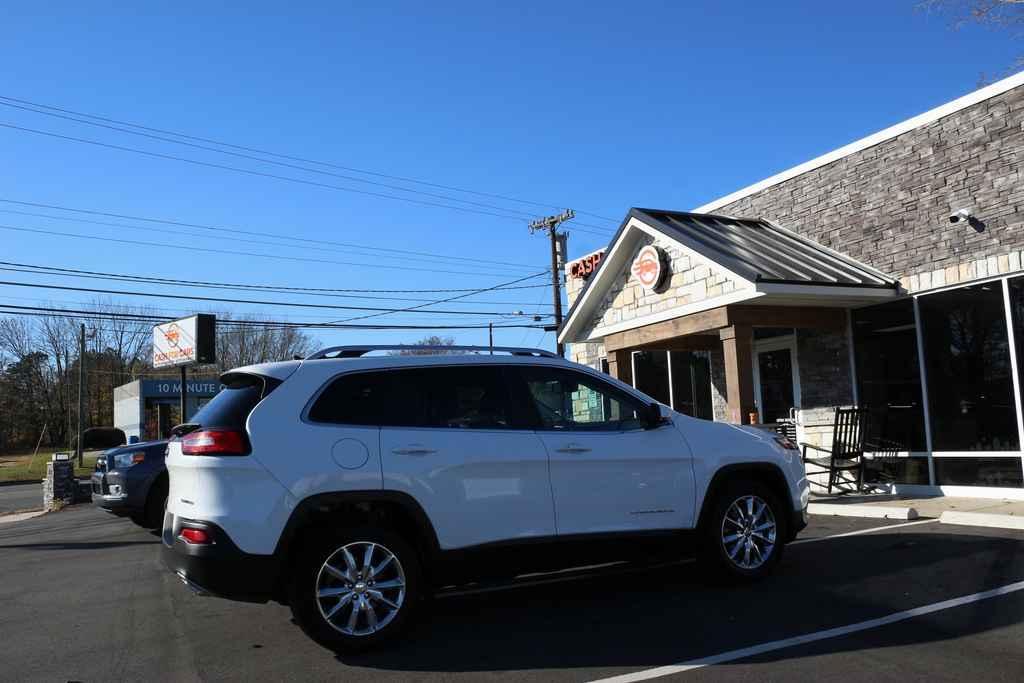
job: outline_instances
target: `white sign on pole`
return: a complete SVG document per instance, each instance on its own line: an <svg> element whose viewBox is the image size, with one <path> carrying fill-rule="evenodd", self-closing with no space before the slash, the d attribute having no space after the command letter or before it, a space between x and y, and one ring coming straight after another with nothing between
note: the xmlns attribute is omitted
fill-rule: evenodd
<svg viewBox="0 0 1024 683"><path fill-rule="evenodd" d="M192 364L213 362L214 317L209 315L196 315L153 327L153 368L173 367Z"/></svg>

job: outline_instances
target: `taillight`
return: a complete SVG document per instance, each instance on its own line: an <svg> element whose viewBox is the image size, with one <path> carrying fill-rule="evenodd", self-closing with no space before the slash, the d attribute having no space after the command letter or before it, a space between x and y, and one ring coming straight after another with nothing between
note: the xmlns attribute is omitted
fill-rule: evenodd
<svg viewBox="0 0 1024 683"><path fill-rule="evenodd" d="M137 452L132 454L132 464L136 464L144 462L145 458L144 452Z"/></svg>
<svg viewBox="0 0 1024 683"><path fill-rule="evenodd" d="M249 451L247 442L244 433L236 430L210 429L191 432L181 438L181 447L183 455L245 455Z"/></svg>
<svg viewBox="0 0 1024 683"><path fill-rule="evenodd" d="M210 544L212 541L208 533L204 529L186 528L182 528L179 537L187 543L201 545Z"/></svg>

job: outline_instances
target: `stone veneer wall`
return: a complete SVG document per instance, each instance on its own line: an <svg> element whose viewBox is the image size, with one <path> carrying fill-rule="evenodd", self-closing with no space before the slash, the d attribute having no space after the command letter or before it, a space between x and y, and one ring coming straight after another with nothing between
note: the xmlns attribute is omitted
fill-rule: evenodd
<svg viewBox="0 0 1024 683"><path fill-rule="evenodd" d="M1021 270L1024 259L1024 194L1021 171L1024 154L1024 88L1020 87L711 211L715 213L768 218L815 241L898 278L906 291L916 292ZM853 402L847 337L804 330L798 333L798 360L801 372L804 438L813 443L829 445L833 409ZM963 222L949 223L950 212L968 207L981 222L975 228Z"/></svg>
<svg viewBox="0 0 1024 683"><path fill-rule="evenodd" d="M1020 270L1024 245L1024 185L1021 174L1024 161L1024 87L1019 87L928 124L718 208L711 213L766 218L895 277L912 292ZM947 216L960 208L970 208L982 224L975 228L962 221L952 225Z"/></svg>
<svg viewBox="0 0 1024 683"><path fill-rule="evenodd" d="M648 244L653 244L665 250L670 266L670 279L662 292L646 292L626 268L610 286L593 319L587 334L597 328L696 303L732 292L737 288L738 283L710 266L705 261L692 258L676 245L664 239L656 239L646 234L636 245L635 251Z"/></svg>
<svg viewBox="0 0 1024 683"><path fill-rule="evenodd" d="M715 209L711 213L766 218L899 279L907 291L916 292L1021 270L1024 265L1024 185L1021 168L1024 161L1024 87L1020 87ZM805 439L827 446L834 407L853 404L847 338L841 335L802 330L797 334L803 407L801 418ZM686 301L637 297L638 286L629 284L627 272L614 287L601 312L602 325L674 306L682 306ZM716 421L725 419L725 382L721 351L711 352L712 398ZM969 207L980 222L975 226L947 221L950 212ZM579 351L581 362L593 362L604 354L598 344L572 346L589 348ZM623 311L616 320L613 308Z"/></svg>
<svg viewBox="0 0 1024 683"><path fill-rule="evenodd" d="M798 413L802 441L830 448L835 407L850 407L854 402L848 341L845 334L800 328L797 332L797 358L801 388L801 406Z"/></svg>

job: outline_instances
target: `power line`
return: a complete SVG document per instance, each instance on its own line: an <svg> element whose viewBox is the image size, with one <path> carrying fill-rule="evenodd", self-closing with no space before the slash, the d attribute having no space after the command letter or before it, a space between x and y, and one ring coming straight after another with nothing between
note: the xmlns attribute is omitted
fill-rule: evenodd
<svg viewBox="0 0 1024 683"><path fill-rule="evenodd" d="M63 273L71 273L98 276L120 277L161 284L176 284L243 289L271 290L281 290L285 292L324 292L347 293L351 292L372 293L430 293L479 292L477 288L433 289L350 289L297 287L278 285L259 285L176 279L112 273L10 262L0 261L2 265L41 269ZM538 285L495 286L492 291L531 289L547 287L547 283Z"/></svg>
<svg viewBox="0 0 1024 683"><path fill-rule="evenodd" d="M452 205L348 187L261 171L152 151L35 129L8 123L0 122L1 127L53 138L167 160L171 160L203 167L211 168L327 189L428 206L484 215L518 221L523 221L522 217L471 208ZM602 231L599 235L606 236L614 230L600 226L591 226ZM590 225L579 222L577 225Z"/></svg>
<svg viewBox="0 0 1024 683"><path fill-rule="evenodd" d="M259 291L283 294L292 294L304 288L278 288L270 286L214 284L183 280L172 280L161 278L154 278L106 273L90 273L90 271L74 271L70 269L55 268L0 261L0 271L40 275L51 275L97 280L146 284L168 284L205 289L221 289L239 291ZM434 300L408 297L380 296L365 294L330 294L313 291L303 291L304 296L369 300L429 302ZM459 302L466 304L509 305L533 305L532 303L511 301L486 301L474 300ZM468 290L475 293L477 290Z"/></svg>
<svg viewBox="0 0 1024 683"><path fill-rule="evenodd" d="M22 201L6 198L0 198L0 202L39 208L45 208L77 213L153 223L163 225L194 228L213 231L289 240L317 245L327 245L414 256L425 256L462 262L471 262L482 263L490 266L499 265L533 268L531 265L460 256L455 256L387 247L381 247L328 240L306 238L230 227L130 215L41 203ZM96 224L122 226L118 224L98 223ZM67 217L60 220L73 220Z"/></svg>
<svg viewBox="0 0 1024 683"><path fill-rule="evenodd" d="M381 314L404 312L411 309L399 309L375 307L337 305L241 299L230 299L182 294L168 294L148 292L136 292L121 290L75 287L64 285L52 285L40 283L28 283L12 281L0 281L0 286L12 286L67 291L122 295L155 298L241 304L291 307L313 309L371 311ZM429 309L419 311L423 313L491 316L506 317L513 314L506 312ZM440 302L432 302L413 308L418 309ZM536 277L545 273L541 273L530 277Z"/></svg>
<svg viewBox="0 0 1024 683"><path fill-rule="evenodd" d="M166 248L188 251L254 257L297 262L317 263L383 269L471 276L483 276L487 273L433 269L407 266L396 266L385 264L371 264L275 254L270 254L184 245L88 235L58 231L7 225L0 225L0 230L5 230L48 235L143 246Z"/></svg>
<svg viewBox="0 0 1024 683"><path fill-rule="evenodd" d="M357 246L353 245L343 248L319 245L315 247L303 244L294 244L216 234L206 234L176 229L174 233L177 237L188 236L229 241L233 243L243 243L302 250L339 252L351 256L365 256L377 259L381 258L381 254L374 251L385 251L381 248ZM146 232L153 232L153 228L148 226L139 226L87 219L76 216L63 216L10 209L0 209L4 213L75 223L97 225ZM454 262L473 268L483 267L470 263L464 263L456 257L436 256L423 257L400 254L401 260L437 265L447 266ZM519 270L534 270L537 266L506 263L504 267ZM295 239L285 236L280 236L279 239ZM396 258L395 254L388 254L388 258ZM473 260L486 263L482 258ZM493 267L494 262L487 264Z"/></svg>
<svg viewBox="0 0 1024 683"><path fill-rule="evenodd" d="M260 154L267 156L359 173L366 175L442 189L478 196L547 208L562 208L560 205L521 199L504 195L483 192L411 178L377 172L326 162L282 154L256 148L239 145L216 140L138 124L101 116L0 95L0 99L42 109L85 117L91 119L166 135L172 135L180 138L213 144L223 147ZM578 213L614 223L618 220L579 210ZM17 107L22 109L52 116L46 112ZM0 102L8 107L13 105Z"/></svg>
<svg viewBox="0 0 1024 683"><path fill-rule="evenodd" d="M516 209L473 201L445 195L418 190L344 174L340 174L260 157L175 139L74 117L0 101L0 105L83 124L193 148L293 169L371 185L425 196L446 201L454 201L484 208L517 213L529 218L530 213Z"/></svg>
<svg viewBox="0 0 1024 683"><path fill-rule="evenodd" d="M453 330L488 329L488 324L466 325L389 325L322 323L308 322L266 321L242 321L226 319L218 321L218 326L293 329L344 329L367 330ZM99 313L93 311L47 307L18 306L9 304L0 304L0 309L15 309L10 311L0 310L2 314L44 317L58 316L77 319L108 320L125 320L141 322L160 323L173 320L165 317L127 314ZM494 325L495 329L506 329L543 328L539 325L519 324Z"/></svg>

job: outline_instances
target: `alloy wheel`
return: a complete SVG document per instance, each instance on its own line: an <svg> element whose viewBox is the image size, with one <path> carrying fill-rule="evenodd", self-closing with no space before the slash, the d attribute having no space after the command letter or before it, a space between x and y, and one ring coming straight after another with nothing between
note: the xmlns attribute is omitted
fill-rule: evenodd
<svg viewBox="0 0 1024 683"><path fill-rule="evenodd" d="M721 531L721 540L726 553L733 564L744 570L753 570L758 568L768 560L774 550L776 542L777 526L774 515L769 505L757 495L746 495L738 498L729 506L723 519Z"/></svg>
<svg viewBox="0 0 1024 683"><path fill-rule="evenodd" d="M397 556L383 545L366 540L347 544L330 555L322 565L316 579L316 601L321 614L330 626L341 633L350 636L366 636L382 630L395 619L403 605L406 595L406 580L403 568Z"/></svg>

